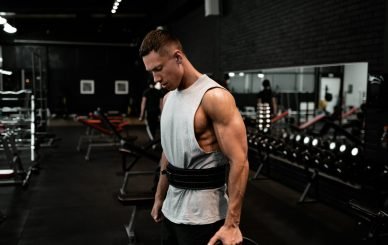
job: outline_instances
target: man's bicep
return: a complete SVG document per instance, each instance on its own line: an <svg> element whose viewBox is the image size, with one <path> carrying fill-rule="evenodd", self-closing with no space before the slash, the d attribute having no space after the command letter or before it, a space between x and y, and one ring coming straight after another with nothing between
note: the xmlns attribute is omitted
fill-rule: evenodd
<svg viewBox="0 0 388 245"><path fill-rule="evenodd" d="M215 99L214 108L209 110L211 120L212 118L213 126L216 135L218 144L222 152L228 157L230 161L238 161L245 160L247 152L247 143L245 127L244 123L240 114L235 104L234 99L231 95L226 95L222 101L218 101ZM216 105L222 105L220 106L215 106Z"/></svg>
<svg viewBox="0 0 388 245"><path fill-rule="evenodd" d="M221 124L215 123L216 131L219 133L216 133L218 142L222 152L226 155L231 162L238 162L246 160L247 148L247 141L246 136L245 127L240 115L239 116L238 110L233 117L226 123Z"/></svg>

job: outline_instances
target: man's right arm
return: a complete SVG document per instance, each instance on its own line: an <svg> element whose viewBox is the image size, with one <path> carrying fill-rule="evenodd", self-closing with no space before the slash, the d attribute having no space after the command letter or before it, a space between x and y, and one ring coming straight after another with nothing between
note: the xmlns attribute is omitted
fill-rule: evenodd
<svg viewBox="0 0 388 245"><path fill-rule="evenodd" d="M162 171L166 169L168 162L168 161L164 153L163 152L161 157L160 164L160 175L158 185L156 190L154 204L151 213L151 215L155 221L155 222L159 222L163 220L163 215L161 211L162 205L166 195L168 188L169 184L166 175L161 175Z"/></svg>
<svg viewBox="0 0 388 245"><path fill-rule="evenodd" d="M166 175L162 175L162 171L165 170L168 164L168 161L163 151L161 156L160 163L160 174L156 192L155 194L155 198L153 207L151 213L152 218L157 222L158 222L162 221L163 217L161 210L169 185L169 183ZM166 100L169 93L168 93L163 97L162 104L162 109L164 105Z"/></svg>

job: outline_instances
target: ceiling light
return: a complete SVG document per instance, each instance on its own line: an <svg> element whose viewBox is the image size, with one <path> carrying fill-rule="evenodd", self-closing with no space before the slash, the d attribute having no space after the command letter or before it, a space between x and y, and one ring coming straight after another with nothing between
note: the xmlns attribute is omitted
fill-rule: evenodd
<svg viewBox="0 0 388 245"><path fill-rule="evenodd" d="M0 16L0 25L5 25L3 24L7 23L7 20L4 18Z"/></svg>
<svg viewBox="0 0 388 245"><path fill-rule="evenodd" d="M15 16L15 13L13 12L0 12L0 16Z"/></svg>
<svg viewBox="0 0 388 245"><path fill-rule="evenodd" d="M16 33L17 29L9 24L10 23L5 23L3 29L5 32L9 33L13 34L11 33Z"/></svg>
<svg viewBox="0 0 388 245"><path fill-rule="evenodd" d="M0 74L8 75L12 75L12 71L8 71L6 70L0 69Z"/></svg>
<svg viewBox="0 0 388 245"><path fill-rule="evenodd" d="M113 9L111 11L112 14L116 13L116 11L117 10Z"/></svg>

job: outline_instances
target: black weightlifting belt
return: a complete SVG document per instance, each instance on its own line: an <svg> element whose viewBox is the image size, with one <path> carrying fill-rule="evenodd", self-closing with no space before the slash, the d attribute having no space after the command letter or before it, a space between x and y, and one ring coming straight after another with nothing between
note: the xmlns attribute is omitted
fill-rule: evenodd
<svg viewBox="0 0 388 245"><path fill-rule="evenodd" d="M162 171L162 175L166 175L170 185L171 185L177 188L184 189L199 190L219 188L225 186L226 176L226 165L211 168L203 169L186 169L178 168L169 163L166 169Z"/></svg>

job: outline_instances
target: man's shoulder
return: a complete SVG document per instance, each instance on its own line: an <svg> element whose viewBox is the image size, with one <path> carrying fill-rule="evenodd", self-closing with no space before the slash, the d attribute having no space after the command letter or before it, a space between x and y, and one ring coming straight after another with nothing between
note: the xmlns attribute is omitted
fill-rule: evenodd
<svg viewBox="0 0 388 245"><path fill-rule="evenodd" d="M215 105L217 106L222 104L226 102L234 102L234 98L232 94L229 91L222 87L213 87L208 90L205 93L203 97L203 101L206 103L208 103L211 105Z"/></svg>
<svg viewBox="0 0 388 245"><path fill-rule="evenodd" d="M215 88L207 91L204 96L201 105L201 107L206 115L212 120L223 121L228 120L235 110L236 106L234 97L228 90L219 87L215 87Z"/></svg>
<svg viewBox="0 0 388 245"><path fill-rule="evenodd" d="M214 86L209 88L205 91L204 96L224 95L228 95L231 94L230 91L221 86Z"/></svg>

